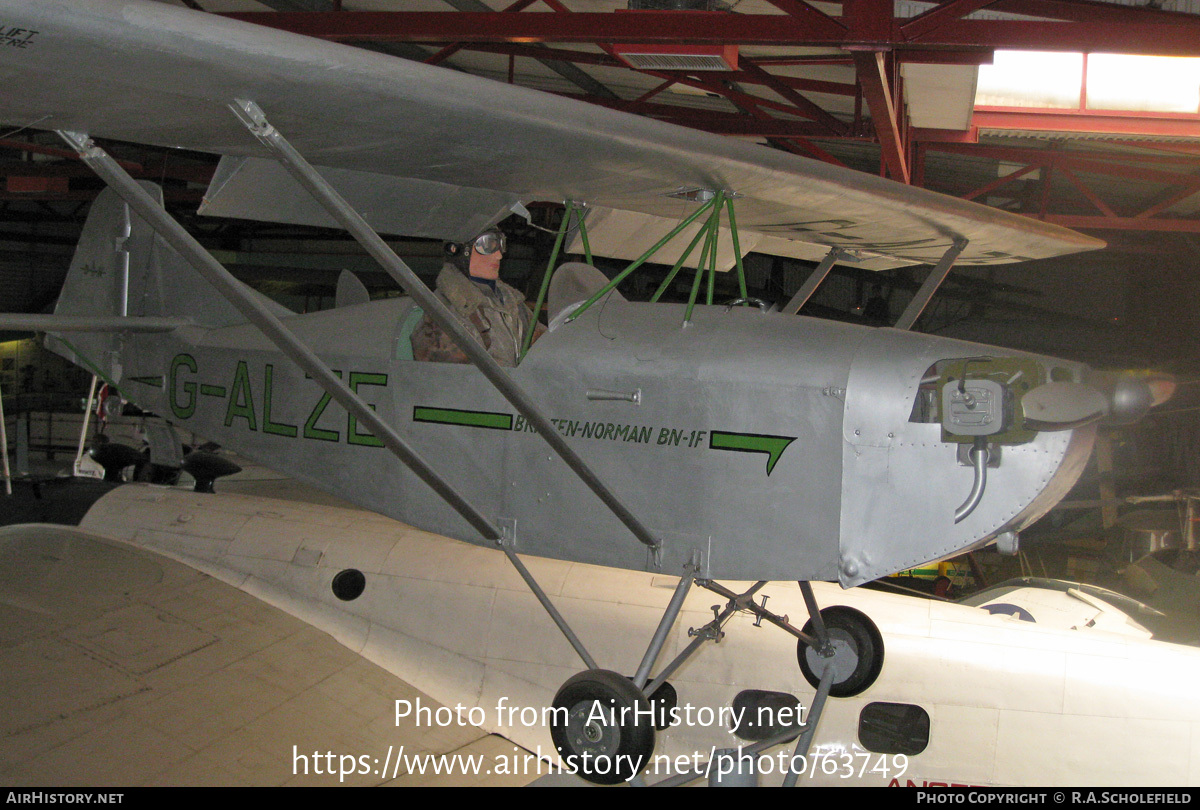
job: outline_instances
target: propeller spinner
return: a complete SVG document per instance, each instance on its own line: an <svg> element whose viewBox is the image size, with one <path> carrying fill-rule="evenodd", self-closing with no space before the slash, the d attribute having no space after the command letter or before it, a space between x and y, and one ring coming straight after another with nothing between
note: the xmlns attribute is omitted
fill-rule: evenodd
<svg viewBox="0 0 1200 810"><path fill-rule="evenodd" d="M1102 419L1109 425L1132 424L1145 416L1151 408L1169 400L1174 393L1176 384L1172 376L1160 373L1091 371L1083 382L1049 382L1028 391L1021 400L1026 426L1036 430L1068 430Z"/></svg>

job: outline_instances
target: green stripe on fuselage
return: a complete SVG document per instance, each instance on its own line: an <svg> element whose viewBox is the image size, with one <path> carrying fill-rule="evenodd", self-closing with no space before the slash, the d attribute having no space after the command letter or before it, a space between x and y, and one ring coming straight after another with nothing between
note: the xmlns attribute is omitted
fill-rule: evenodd
<svg viewBox="0 0 1200 810"><path fill-rule="evenodd" d="M513 418L510 414L453 409L435 408L419 406L414 406L413 415L413 421L420 422L466 426L503 430L512 430Z"/></svg>

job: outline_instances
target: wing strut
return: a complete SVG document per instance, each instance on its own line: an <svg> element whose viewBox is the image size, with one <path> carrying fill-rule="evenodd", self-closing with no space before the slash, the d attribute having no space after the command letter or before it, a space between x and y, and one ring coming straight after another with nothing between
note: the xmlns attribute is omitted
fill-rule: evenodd
<svg viewBox="0 0 1200 810"><path fill-rule="evenodd" d="M357 417L367 429L483 536L498 543L585 663L594 668L593 659L553 605L532 579L522 563L505 543L504 534L448 483L321 360L259 301L247 293L244 287L162 208L119 164L84 133L59 131L60 135L101 178L153 227L156 232L222 294L284 354L312 377L332 398Z"/></svg>
<svg viewBox="0 0 1200 810"><path fill-rule="evenodd" d="M483 536L497 542L584 662L594 668L594 660L506 542L505 535L447 482L321 360L257 299L247 294L246 289L189 234L110 156L84 133L59 131L60 135L101 178L153 227L156 232L222 294L284 354L306 372L336 401L352 414L395 455Z"/></svg>
<svg viewBox="0 0 1200 810"><path fill-rule="evenodd" d="M339 378L268 309L256 299L155 201L117 162L84 133L59 131L59 135L79 154L81 159L124 199L127 204L149 223L159 235L187 261L290 359L311 376L335 400L358 418L365 427L478 531L485 538L498 541L503 535L494 525L446 482L387 424Z"/></svg>
<svg viewBox="0 0 1200 810"><path fill-rule="evenodd" d="M836 262L842 256L842 249L833 246L801 287L782 309L783 314L798 314L803 307L815 292L817 288L827 276Z"/></svg>
<svg viewBox="0 0 1200 810"><path fill-rule="evenodd" d="M452 339L492 384L535 428L567 465L644 545L657 550L661 543L617 498L570 447L528 396L479 344L466 333L451 312L362 218L267 120L262 110L251 101L238 100L229 106L242 122L289 172L367 251L380 265Z"/></svg>
<svg viewBox="0 0 1200 810"><path fill-rule="evenodd" d="M947 276L954 262L968 244L967 239L957 238L929 274L916 294L895 325L896 329L906 330L911 329L935 293Z"/></svg>

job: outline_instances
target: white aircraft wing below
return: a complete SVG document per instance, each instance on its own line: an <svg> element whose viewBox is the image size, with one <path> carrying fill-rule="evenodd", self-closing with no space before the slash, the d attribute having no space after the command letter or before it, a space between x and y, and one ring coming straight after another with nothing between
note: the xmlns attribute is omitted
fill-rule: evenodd
<svg viewBox="0 0 1200 810"><path fill-rule="evenodd" d="M783 152L380 54L143 0L0 0L0 18L9 33L0 53L0 120L11 127L84 131L94 136L217 153L235 158L222 164L205 213L326 224L331 222L293 188L227 106L236 99L250 100L380 231L455 239L520 202L577 200L593 206L676 220L697 209L696 201L678 198L695 189L733 193L739 229L762 251L796 242L841 247L892 258L896 264L935 263L956 239L969 241L957 264L994 264L1049 257L1103 247L1101 241L1053 225Z"/></svg>
<svg viewBox="0 0 1200 810"><path fill-rule="evenodd" d="M862 694L829 701L818 727L814 752L854 752L856 764L871 750L870 765L851 774L811 768L800 783L824 786L947 783L978 785L1192 785L1200 774L1200 698L1195 689L1200 651L1095 628L1066 629L1061 622L1009 621L976 608L814 582L819 604L860 611L878 622L885 658L878 680ZM520 748L543 756L553 749L545 710L564 679L579 671L579 658L501 552L440 537L374 514L302 501L304 488L290 481L229 482L215 495L136 485L118 487L96 502L80 525L88 532L183 562L294 615L448 707L473 707L484 715L481 726L505 739L503 755ZM728 711L751 689L810 707L814 691L798 670L796 639L739 611L723 625L724 637L670 675L683 716L659 735L647 782L706 763L711 750L745 745ZM530 568L601 666L623 674L635 670L678 581L675 577L531 557ZM877 755L897 748L866 744L863 710L879 704L920 708L927 718L924 743L910 750L903 764ZM660 662L673 660L713 618L713 593L691 588L678 620L668 631ZM764 585L771 609L797 620L805 615L804 597L791 581ZM344 601L333 594L332 580L350 565L365 578L360 597ZM314 722L309 745L335 746ZM536 777L545 772L523 757L517 770ZM764 770L762 784L778 783L781 770ZM273 737L290 752L288 726ZM1157 746L1129 746L1139 739L1155 739ZM294 673L304 656L294 655L288 666ZM361 714L378 712L363 701Z"/></svg>

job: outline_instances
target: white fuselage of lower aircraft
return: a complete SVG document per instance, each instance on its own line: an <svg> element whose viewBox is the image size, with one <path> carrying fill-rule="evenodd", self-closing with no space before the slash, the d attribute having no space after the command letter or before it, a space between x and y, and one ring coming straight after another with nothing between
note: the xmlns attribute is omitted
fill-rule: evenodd
<svg viewBox="0 0 1200 810"><path fill-rule="evenodd" d="M1122 632L1038 624L969 607L815 583L821 605L843 604L863 611L878 624L884 639L883 668L877 681L856 697L829 700L800 781L824 785L1180 785L1200 782L1200 696L1193 687L1200 670L1200 650L1147 640L1136 628ZM204 496L172 489L126 486L102 498L87 515L82 528L168 555L225 580L324 630L457 712L423 718L429 726L472 721L543 757L554 758L545 712L560 684L580 669L579 661L501 553L422 532L373 513L234 495ZM669 679L679 695L672 728L660 731L647 782L707 762L713 750L750 745L729 729L758 712L760 724L787 722L797 705L803 718L814 695L797 667L795 639L744 614L735 614L718 644L710 643ZM676 578L532 558L529 567L602 667L631 674L672 593ZM694 587L664 649L663 662L690 643L689 629L707 625L720 598ZM762 590L772 611L798 618L807 614L795 583L772 583ZM366 588L358 599L342 602L331 591L332 578L348 568L363 572ZM759 761L762 783L777 782L791 745L770 750Z"/></svg>

